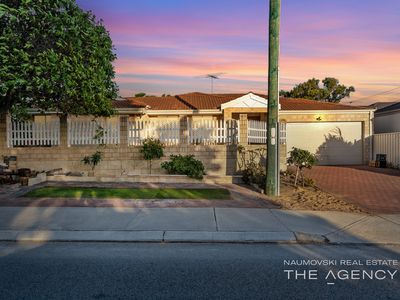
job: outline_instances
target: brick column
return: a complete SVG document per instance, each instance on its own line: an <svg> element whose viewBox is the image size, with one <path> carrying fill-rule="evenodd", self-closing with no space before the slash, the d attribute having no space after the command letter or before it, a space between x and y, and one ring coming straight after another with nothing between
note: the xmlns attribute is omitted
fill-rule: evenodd
<svg viewBox="0 0 400 300"><path fill-rule="evenodd" d="M129 143L128 128L128 120L129 120L128 116L120 116L120 143L121 147L127 147Z"/></svg>
<svg viewBox="0 0 400 300"><path fill-rule="evenodd" d="M239 135L239 144L242 145L247 145L248 143L248 125L247 114L240 114L239 119L239 130L240 128Z"/></svg>
<svg viewBox="0 0 400 300"><path fill-rule="evenodd" d="M179 119L180 129L179 138L179 142L180 146L187 145L188 145L189 139L188 121L188 117L186 116L180 116Z"/></svg>

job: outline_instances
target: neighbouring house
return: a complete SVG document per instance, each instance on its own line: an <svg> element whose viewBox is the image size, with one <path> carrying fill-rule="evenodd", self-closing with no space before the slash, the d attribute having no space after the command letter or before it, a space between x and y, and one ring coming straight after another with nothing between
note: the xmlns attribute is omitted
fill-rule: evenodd
<svg viewBox="0 0 400 300"><path fill-rule="evenodd" d="M388 167L400 168L400 102L378 102L370 106L376 109L374 116L374 127L373 150L373 159L378 155L385 155L386 160Z"/></svg>
<svg viewBox="0 0 400 300"><path fill-rule="evenodd" d="M381 133L400 132L400 102L391 102L387 103L376 103L371 106L376 108L374 120L374 133L379 134Z"/></svg>
<svg viewBox="0 0 400 300"><path fill-rule="evenodd" d="M81 161L84 156L90 154L101 144L106 144L103 148L104 158L97 170L99 176L127 176L133 174L146 174L148 170L146 162L142 159L139 148L144 138L151 137L159 138L166 145L164 161L171 154L193 154L204 163L209 175L233 175L238 173L238 145L242 145L250 149L265 147L266 139L267 96L252 93L244 94L214 94L190 93L181 95L164 97L124 98L113 102L117 112L112 118L94 120L89 117L60 117L56 114L32 115L32 120L24 122L16 122L5 116L0 120L0 149L3 156L13 155L17 156L18 166L42 170L61 168L67 171L82 171L86 168ZM343 105L300 99L281 98L279 123L281 168L285 169L287 153L293 147L306 149L318 155L320 164L329 165L365 164L371 159L372 151L371 137L374 108ZM99 139L93 138L100 125L105 134Z"/></svg>

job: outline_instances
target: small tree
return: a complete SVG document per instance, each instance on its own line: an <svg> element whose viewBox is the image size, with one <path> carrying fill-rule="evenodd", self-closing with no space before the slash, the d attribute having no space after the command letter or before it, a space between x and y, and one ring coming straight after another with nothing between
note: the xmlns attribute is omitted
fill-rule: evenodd
<svg viewBox="0 0 400 300"><path fill-rule="evenodd" d="M301 149L293 147L293 149L289 152L290 156L288 159L288 163L295 166L296 167L295 186L297 186L297 183L299 176L301 177L303 186L304 186L304 178L303 169L306 168L310 169L317 163L317 159L315 155L306 150Z"/></svg>
<svg viewBox="0 0 400 300"><path fill-rule="evenodd" d="M89 165L91 167L91 171L94 175L94 170L96 166L100 163L103 157L103 153L101 151L97 150L96 152L91 155L87 156L85 156L82 160L82 161L85 165ZM98 124L96 119L95 119L91 122L95 122L97 127L96 130L95 134L93 138L99 142L98 149L105 146L104 141L104 136L105 132L104 128L100 125Z"/></svg>
<svg viewBox="0 0 400 300"><path fill-rule="evenodd" d="M160 142L160 140L152 138L148 138L143 141L143 145L140 151L143 155L145 160L149 161L149 170L151 175L152 164L152 160L157 159L159 159L164 156L163 149L164 149L164 145Z"/></svg>
<svg viewBox="0 0 400 300"><path fill-rule="evenodd" d="M101 162L102 158L102 152L98 151L96 151L96 152L89 156L85 156L82 160L82 161L85 165L89 165L91 168L92 172L94 172L95 167Z"/></svg>

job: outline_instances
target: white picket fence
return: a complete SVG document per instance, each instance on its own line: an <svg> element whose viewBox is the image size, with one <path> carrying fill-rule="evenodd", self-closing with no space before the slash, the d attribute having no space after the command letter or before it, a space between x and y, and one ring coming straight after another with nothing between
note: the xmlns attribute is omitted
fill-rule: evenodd
<svg viewBox="0 0 400 300"><path fill-rule="evenodd" d="M376 154L386 154L387 156L386 158L388 163L392 164L395 167L400 167L400 132L394 132L396 133L391 133L375 134L373 137L373 146L374 158L375 160Z"/></svg>
<svg viewBox="0 0 400 300"><path fill-rule="evenodd" d="M20 122L16 121L8 120L8 124L7 128L9 128L12 130L8 130L8 147L22 147L51 146L59 145L60 141L60 124L59 120L43 122L26 121Z"/></svg>
<svg viewBox="0 0 400 300"><path fill-rule="evenodd" d="M180 126L179 121L168 121L146 120L140 120L138 121L132 121L128 122L128 144L132 146L136 146L141 145L144 139L151 138L159 139L163 143L167 145L174 145L179 144L180 130Z"/></svg>
<svg viewBox="0 0 400 300"><path fill-rule="evenodd" d="M263 121L252 120L248 120L248 143L251 144L266 144L267 136L267 122Z"/></svg>
<svg viewBox="0 0 400 300"><path fill-rule="evenodd" d="M267 122L265 121L252 120L248 120L248 143L251 144L266 144L267 140ZM281 122L283 123L279 123L279 130L280 144L286 144L286 123Z"/></svg>
<svg viewBox="0 0 400 300"><path fill-rule="evenodd" d="M240 134L239 121L235 120L188 120L187 126L187 130L181 127L180 121L150 120L140 120L136 121L129 121L127 125L128 143L131 146L140 146L145 138L155 138L167 145L177 145L181 143L198 144L231 144L238 143ZM120 120L104 119L92 120L88 118L80 118L70 117L68 120L67 128L68 135L67 140L69 146L76 145L120 144ZM46 146L59 145L60 141L60 121L38 122L26 121L28 122L14 122L9 119L7 128L8 142L9 147L30 146ZM267 123L264 121L248 120L247 141L250 144L266 144L267 134ZM280 144L286 144L286 123L280 123Z"/></svg>
<svg viewBox="0 0 400 300"><path fill-rule="evenodd" d="M239 124L237 120L200 120L196 121L188 121L189 141L190 144L230 144L237 143L239 139Z"/></svg>
<svg viewBox="0 0 400 300"><path fill-rule="evenodd" d="M68 118L68 145L88 145L111 144L120 144L120 125L119 121L113 122L109 120L105 119L99 120L91 120L85 119L81 120L76 118Z"/></svg>
<svg viewBox="0 0 400 300"><path fill-rule="evenodd" d="M284 122L280 122L279 125L280 143L281 145L285 145L286 143L287 138L285 137L287 136L286 133L286 123Z"/></svg>

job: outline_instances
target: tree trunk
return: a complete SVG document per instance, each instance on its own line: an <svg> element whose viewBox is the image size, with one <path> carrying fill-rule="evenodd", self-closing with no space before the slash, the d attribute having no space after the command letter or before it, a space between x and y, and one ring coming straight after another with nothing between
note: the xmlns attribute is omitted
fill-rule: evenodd
<svg viewBox="0 0 400 300"><path fill-rule="evenodd" d="M297 186L297 182L299 174L299 166L297 166L296 169L296 173L294 185Z"/></svg>

